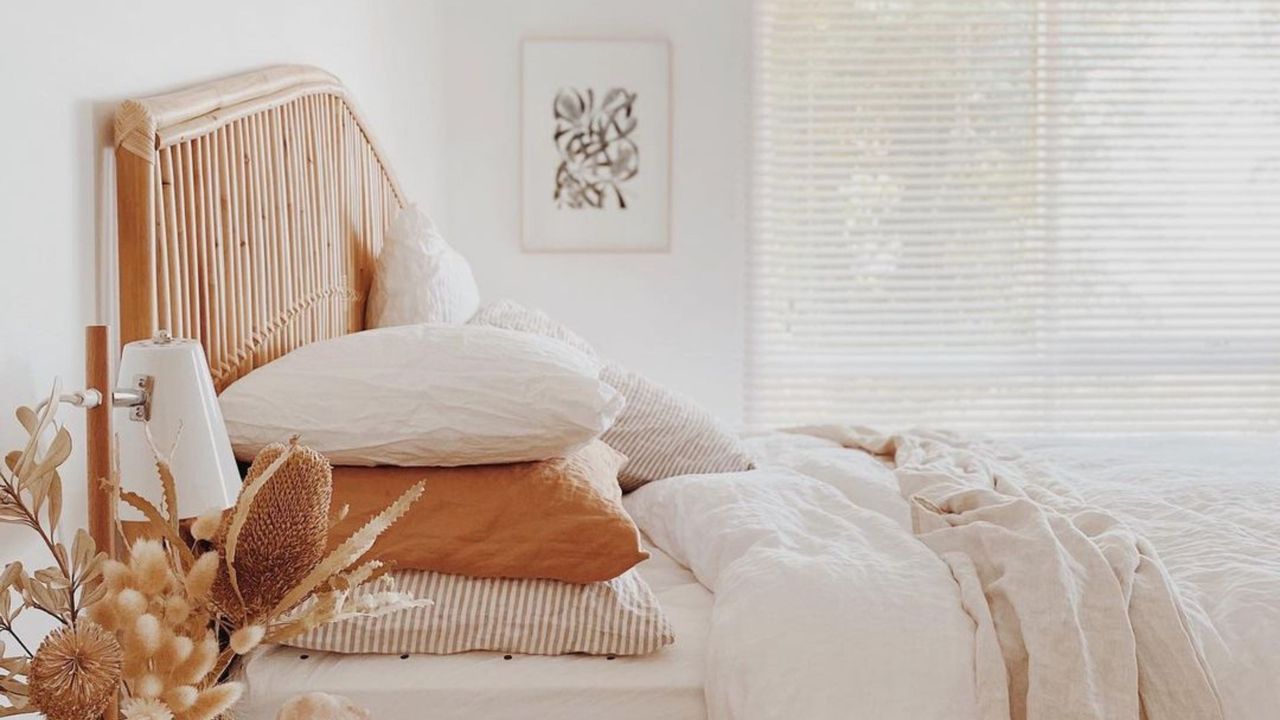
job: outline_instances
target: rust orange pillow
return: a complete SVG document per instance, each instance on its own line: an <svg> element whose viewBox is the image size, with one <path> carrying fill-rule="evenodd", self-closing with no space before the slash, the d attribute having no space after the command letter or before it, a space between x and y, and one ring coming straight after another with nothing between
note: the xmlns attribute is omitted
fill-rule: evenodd
<svg viewBox="0 0 1280 720"><path fill-rule="evenodd" d="M480 577L543 578L576 583L601 582L618 576L648 557L640 544L639 531L623 507L616 474L627 458L602 442L596 441L568 457L534 462L441 468L334 466L333 471L333 507L350 506L347 516L329 535L336 540L346 537L420 479L427 479L426 492L408 513L379 538L367 557L393 562L400 569L413 569Z"/></svg>

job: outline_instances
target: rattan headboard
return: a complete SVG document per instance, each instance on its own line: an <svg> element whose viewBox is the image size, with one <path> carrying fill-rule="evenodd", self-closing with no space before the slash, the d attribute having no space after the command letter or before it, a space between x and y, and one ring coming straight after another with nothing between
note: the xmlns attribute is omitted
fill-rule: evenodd
<svg viewBox="0 0 1280 720"><path fill-rule="evenodd" d="M115 120L121 343L152 336L159 329L202 342L216 387L220 390L249 371L307 343L360 330L375 259L387 222L404 201L397 183L341 82L321 69L302 66L278 66L120 105Z"/></svg>

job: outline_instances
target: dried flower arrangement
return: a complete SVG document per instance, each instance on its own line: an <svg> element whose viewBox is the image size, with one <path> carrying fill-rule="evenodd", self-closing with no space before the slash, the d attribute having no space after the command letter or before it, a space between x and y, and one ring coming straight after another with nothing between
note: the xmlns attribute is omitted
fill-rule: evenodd
<svg viewBox="0 0 1280 720"><path fill-rule="evenodd" d="M396 592L379 561L359 562L379 535L399 519L424 490L420 482L327 554L332 474L325 459L294 441L266 448L253 463L234 508L195 519L185 540L177 515L177 487L166 456L154 448L164 494L159 506L111 481L114 496L145 516L144 537L131 543L121 561L106 559L83 529L77 531L70 553L55 539L63 494L57 470L72 451L69 433L53 422L59 391L57 384L42 412L20 407L16 416L30 436L24 449L5 456L8 473L0 472L0 521L25 525L38 533L57 563L29 575L19 563L9 563L0 574L0 629L19 643L24 655L0 659L0 694L10 705L0 707L0 717L38 709L51 720L94 720L119 695L121 714L128 720L211 720L225 713L240 696L241 684L225 680L230 663L264 641L279 642L333 620L392 612L424 603ZM61 623L34 652L15 635L12 621L25 609L43 611ZM43 451L40 440L52 428L53 439ZM22 601L13 607L14 589Z"/></svg>

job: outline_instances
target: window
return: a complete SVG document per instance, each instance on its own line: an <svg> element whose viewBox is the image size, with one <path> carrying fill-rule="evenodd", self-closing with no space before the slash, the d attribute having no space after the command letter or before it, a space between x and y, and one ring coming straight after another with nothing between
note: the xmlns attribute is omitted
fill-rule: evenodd
<svg viewBox="0 0 1280 720"><path fill-rule="evenodd" d="M919 424L1000 432L1274 431L1280 428L1280 0L762 0L757 4L748 388L748 421L772 425L839 419L892 428Z"/></svg>

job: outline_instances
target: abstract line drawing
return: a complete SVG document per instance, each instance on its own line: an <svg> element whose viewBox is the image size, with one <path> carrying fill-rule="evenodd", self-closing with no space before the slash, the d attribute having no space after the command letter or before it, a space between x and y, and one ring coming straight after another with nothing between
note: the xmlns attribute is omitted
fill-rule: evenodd
<svg viewBox="0 0 1280 720"><path fill-rule="evenodd" d="M559 163L556 169L553 201L558 208L580 209L591 208L601 209L615 205L619 210L628 208L627 185L639 172L639 151L632 137L637 125L635 110L637 94L620 87L614 87L605 92L597 104L594 89L560 88L556 94L553 104L555 122L553 139L558 152Z"/></svg>

